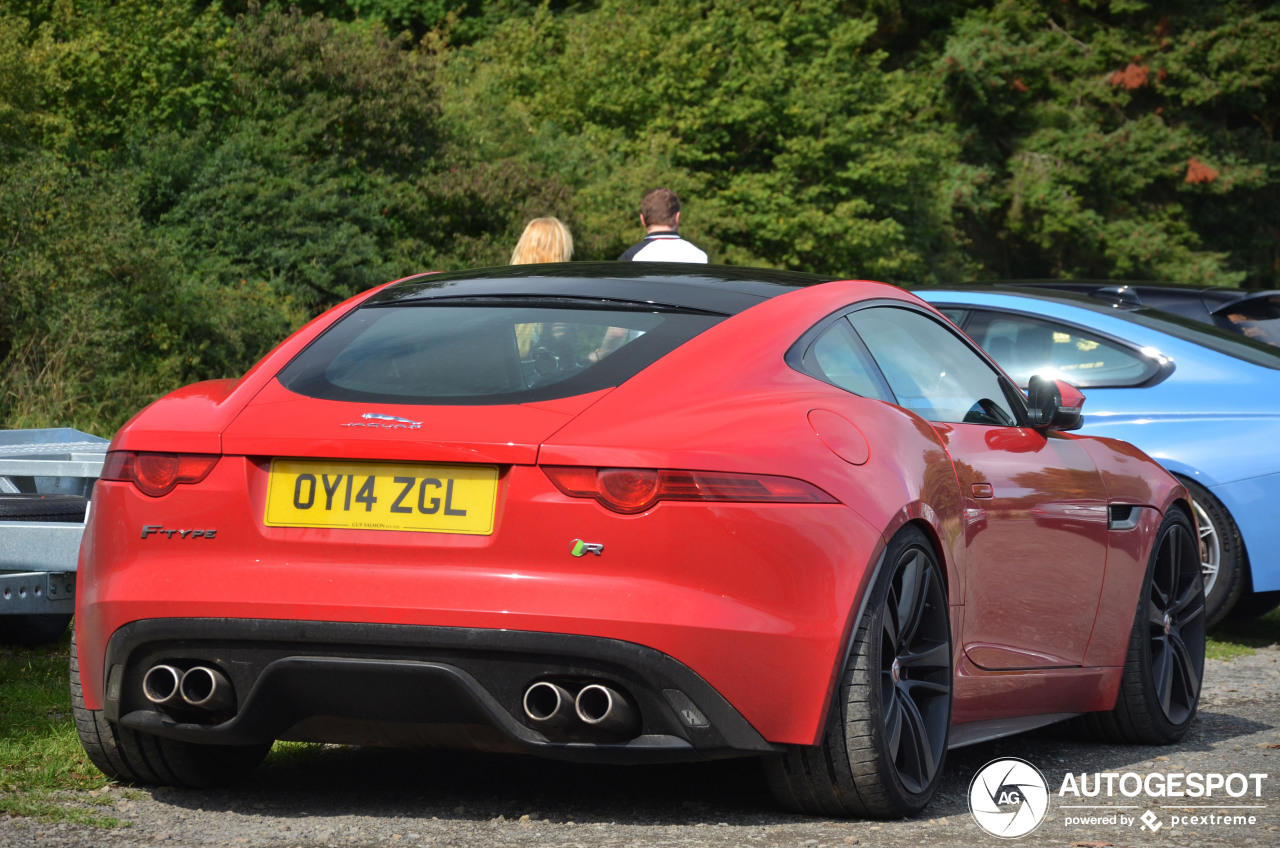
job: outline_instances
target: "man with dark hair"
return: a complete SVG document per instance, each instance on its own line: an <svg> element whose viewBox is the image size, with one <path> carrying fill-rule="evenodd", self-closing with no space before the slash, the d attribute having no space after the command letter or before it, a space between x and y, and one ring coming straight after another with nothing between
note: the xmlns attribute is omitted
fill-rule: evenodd
<svg viewBox="0 0 1280 848"><path fill-rule="evenodd" d="M651 261L701 263L708 263L707 254L678 235L681 205L678 196L670 189L658 188L648 192L642 200L640 215L641 225L646 228L648 234L644 240L627 249L618 259L625 261Z"/></svg>

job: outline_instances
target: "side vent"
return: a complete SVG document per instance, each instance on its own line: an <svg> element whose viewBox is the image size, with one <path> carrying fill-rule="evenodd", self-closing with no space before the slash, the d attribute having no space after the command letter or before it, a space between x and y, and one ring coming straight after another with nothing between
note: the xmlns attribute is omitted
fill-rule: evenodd
<svg viewBox="0 0 1280 848"><path fill-rule="evenodd" d="M1110 530L1117 531L1131 530L1137 526L1141 515L1142 508L1137 506L1123 505L1110 505L1108 513L1108 526Z"/></svg>

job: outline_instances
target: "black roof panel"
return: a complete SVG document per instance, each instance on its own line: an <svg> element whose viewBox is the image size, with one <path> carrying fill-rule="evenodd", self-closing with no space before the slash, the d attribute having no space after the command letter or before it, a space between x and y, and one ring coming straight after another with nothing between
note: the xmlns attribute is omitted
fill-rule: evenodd
<svg viewBox="0 0 1280 848"><path fill-rule="evenodd" d="M415 276L379 292L366 303L371 306L446 298L551 296L645 303L732 315L789 290L841 279L772 269L712 265L615 261L506 266Z"/></svg>

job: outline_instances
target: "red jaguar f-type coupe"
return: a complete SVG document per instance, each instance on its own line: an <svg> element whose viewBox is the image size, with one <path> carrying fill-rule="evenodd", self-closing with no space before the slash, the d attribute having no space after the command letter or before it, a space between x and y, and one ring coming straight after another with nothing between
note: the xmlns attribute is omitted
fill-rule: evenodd
<svg viewBox="0 0 1280 848"><path fill-rule="evenodd" d="M778 799L790 809L826 815L897 816L919 812L934 794L947 749L1073 717L1106 739L1159 744L1179 739L1196 715L1206 622L1192 511L1185 488L1126 442L1073 435L1084 398L1067 383L1034 380L1028 399L985 354L928 304L893 286L752 269L642 263L574 263L415 276L351 299L299 330L240 379L198 383L154 402L115 435L93 498L80 563L70 681L76 721L87 754L106 774L127 781L197 787L232 780L255 768L275 740L465 748L617 763L759 756Z"/></svg>

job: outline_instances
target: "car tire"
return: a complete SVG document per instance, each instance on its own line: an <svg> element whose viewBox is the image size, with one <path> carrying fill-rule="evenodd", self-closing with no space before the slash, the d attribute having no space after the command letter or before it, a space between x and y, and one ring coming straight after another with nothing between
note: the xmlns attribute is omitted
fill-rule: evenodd
<svg viewBox="0 0 1280 848"><path fill-rule="evenodd" d="M1162 745L1180 740L1196 715L1203 677L1207 625L1202 573L1197 566L1197 535L1187 514L1175 508L1165 517L1153 548L1140 594L1116 705L1110 712L1086 714L1081 720L1088 733L1107 742Z"/></svg>
<svg viewBox="0 0 1280 848"><path fill-rule="evenodd" d="M0 495L0 518L37 522L83 522L89 500L83 496L56 494L5 493Z"/></svg>
<svg viewBox="0 0 1280 848"><path fill-rule="evenodd" d="M952 643L945 580L931 543L919 528L910 527L896 535L885 551L884 565L871 590L819 745L799 748L765 760L766 779L779 802L789 810L814 815L845 817L895 818L920 813L936 793L945 756L952 704Z"/></svg>
<svg viewBox="0 0 1280 848"><path fill-rule="evenodd" d="M52 644L62 639L72 618L71 613L42 613L40 614L12 614L0 615L0 644L33 647Z"/></svg>
<svg viewBox="0 0 1280 848"><path fill-rule="evenodd" d="M127 783L166 785L182 788L207 788L226 785L244 778L258 766L270 750L271 743L243 746L201 745L145 734L107 722L101 710L92 710L85 707L78 662L75 635L73 631L70 648L70 689L73 717L81 743L91 762L109 777Z"/></svg>
<svg viewBox="0 0 1280 848"><path fill-rule="evenodd" d="M1245 551L1238 528L1221 502L1203 486L1187 478L1178 478L1189 490L1193 503L1205 586L1207 622L1208 626L1216 625L1231 612L1243 593L1246 581Z"/></svg>

